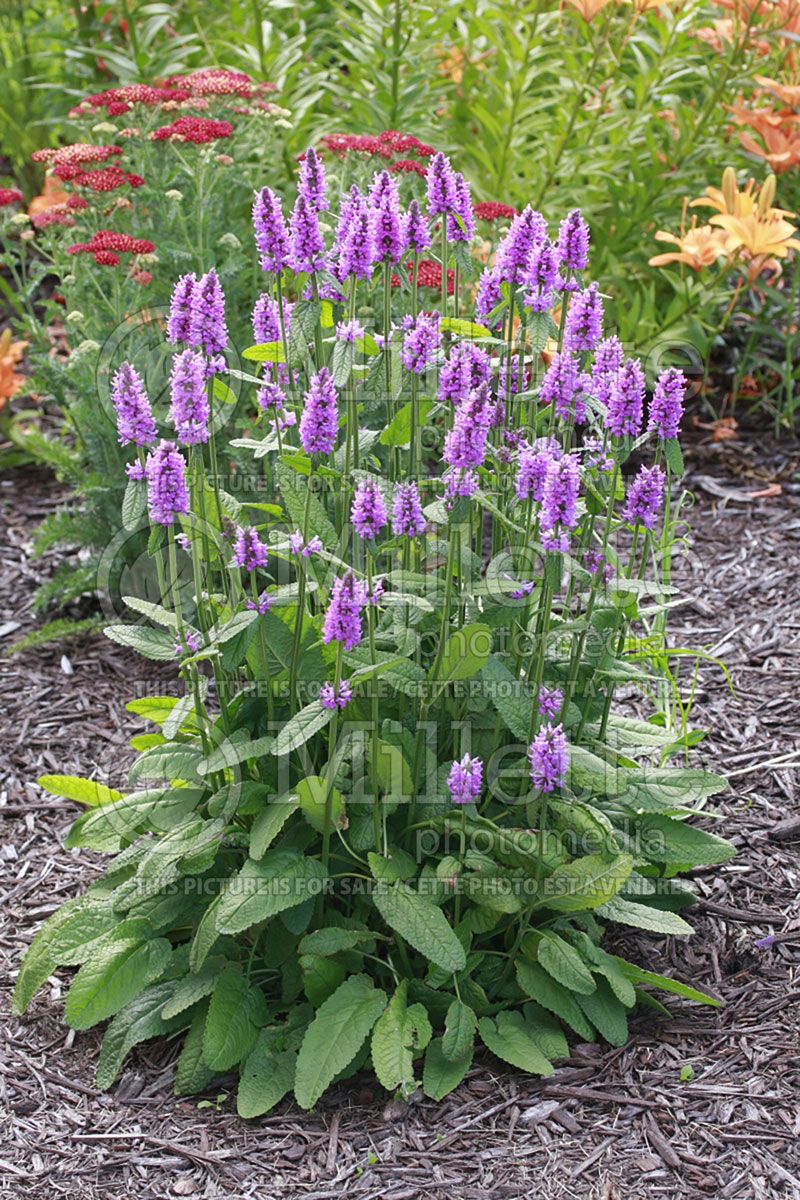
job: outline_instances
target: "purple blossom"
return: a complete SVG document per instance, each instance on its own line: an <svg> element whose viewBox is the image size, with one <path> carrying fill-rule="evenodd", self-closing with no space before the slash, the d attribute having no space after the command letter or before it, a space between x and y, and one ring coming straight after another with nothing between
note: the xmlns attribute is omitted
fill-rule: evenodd
<svg viewBox="0 0 800 1200"><path fill-rule="evenodd" d="M267 293L262 293L257 300L252 312L252 325L254 338L256 344L276 343L281 341L281 333L280 312L277 301ZM291 319L292 305L284 299L283 304L284 327L288 336Z"/></svg>
<svg viewBox="0 0 800 1200"><path fill-rule="evenodd" d="M167 326L167 339L172 343L189 342L190 336L194 291L197 285L197 279L195 273L180 276L174 286L171 298L169 316Z"/></svg>
<svg viewBox="0 0 800 1200"><path fill-rule="evenodd" d="M470 242L474 236L475 230L475 222L470 185L459 172L454 177L454 202L447 217L446 226L446 234L448 242ZM461 218L462 225L457 218Z"/></svg>
<svg viewBox="0 0 800 1200"><path fill-rule="evenodd" d="M305 558L309 558L322 551L323 545L320 537L315 535L306 543L301 530L297 530L289 536L289 541L292 552Z"/></svg>
<svg viewBox="0 0 800 1200"><path fill-rule="evenodd" d="M238 527L233 551L233 564L247 571L253 571L266 566L268 559L268 553L266 545L260 540L255 529L251 527Z"/></svg>
<svg viewBox="0 0 800 1200"><path fill-rule="evenodd" d="M585 461L587 466L606 472L613 470L614 460L606 451L603 441L597 437L586 437L582 447L586 457Z"/></svg>
<svg viewBox="0 0 800 1200"><path fill-rule="evenodd" d="M430 215L446 214L453 210L457 204L455 174L448 158L444 153L439 152L430 159L427 171L426 181L427 185L427 205Z"/></svg>
<svg viewBox="0 0 800 1200"><path fill-rule="evenodd" d="M490 313L502 302L501 279L496 269L487 269L482 272L479 281L475 301L475 314L479 321L487 321ZM502 323L499 317L495 322L495 329Z"/></svg>
<svg viewBox="0 0 800 1200"><path fill-rule="evenodd" d="M566 348L573 351L593 350L602 337L603 303L596 283L592 283L584 290L573 294L570 300L565 329L564 343Z"/></svg>
<svg viewBox="0 0 800 1200"><path fill-rule="evenodd" d="M404 224L400 209L399 196L393 180L388 176L390 186L385 188L373 205L370 222L371 228L372 256L373 263L385 262L398 263L403 255L405 247Z"/></svg>
<svg viewBox="0 0 800 1200"><path fill-rule="evenodd" d="M555 246L549 239L545 239L534 246L529 259L524 283L528 291L524 298L524 305L538 312L547 312L554 304L554 291L561 283Z"/></svg>
<svg viewBox="0 0 800 1200"><path fill-rule="evenodd" d="M183 533L175 535L175 541L178 546L187 553L191 551L191 542L187 534Z"/></svg>
<svg viewBox="0 0 800 1200"><path fill-rule="evenodd" d="M296 273L308 272L313 273L322 270L325 264L325 247L316 212L303 195L298 195L290 220L290 238L289 261L292 268Z"/></svg>
<svg viewBox="0 0 800 1200"><path fill-rule="evenodd" d="M305 394L303 412L300 419L299 430L303 449L309 454L319 453L327 455L331 454L335 445L338 429L338 399L332 376L328 368L323 367L311 378L308 390Z"/></svg>
<svg viewBox="0 0 800 1200"><path fill-rule="evenodd" d="M580 486L580 472L577 460L573 455L565 455L549 464L545 478L542 498L541 527L543 535L543 544L552 548L565 549L564 531L573 529L577 523L577 502Z"/></svg>
<svg viewBox="0 0 800 1200"><path fill-rule="evenodd" d="M377 607L385 592L385 585L383 579L378 579L373 582L372 590L370 594L369 601L371 605Z"/></svg>
<svg viewBox="0 0 800 1200"><path fill-rule="evenodd" d="M583 217L580 209L571 210L561 223L559 230L557 246L559 264L566 270L577 271L584 270L588 264L588 257L590 236L588 227Z"/></svg>
<svg viewBox="0 0 800 1200"><path fill-rule="evenodd" d="M515 480L515 488L518 499L523 500L532 499L537 502L542 502L545 482L550 465L560 457L560 449L555 439L540 439L532 445L524 444L520 447L517 472Z"/></svg>
<svg viewBox="0 0 800 1200"><path fill-rule="evenodd" d="M771 949L774 945L776 941L776 934L770 934L758 939L753 942L754 947L760 949Z"/></svg>
<svg viewBox="0 0 800 1200"><path fill-rule="evenodd" d="M388 171L384 169L380 172L375 174L369 192L369 202L371 207L375 208L379 207L386 197L392 195L398 196L397 186Z"/></svg>
<svg viewBox="0 0 800 1200"><path fill-rule="evenodd" d="M340 242L338 269L338 277L342 280L349 276L364 280L370 278L373 262L373 221L371 209L365 198L358 194L351 202L352 206L347 228Z"/></svg>
<svg viewBox="0 0 800 1200"><path fill-rule="evenodd" d="M429 314L420 314L415 323L405 334L401 357L405 369L416 374L422 374L428 367L441 345L442 336L440 330L440 314L435 311Z"/></svg>
<svg viewBox="0 0 800 1200"><path fill-rule="evenodd" d="M587 380L581 371L578 359L568 351L554 353L542 382L539 397L541 403L554 406L558 419L565 419L571 415L574 407L574 418L576 425L585 422L587 413L586 406L583 396Z"/></svg>
<svg viewBox="0 0 800 1200"><path fill-rule="evenodd" d="M549 689L541 687L538 694L538 710L540 715L552 719L557 715L563 703L563 692L559 688Z"/></svg>
<svg viewBox="0 0 800 1200"><path fill-rule="evenodd" d="M288 264L289 248L289 238L283 213L281 200L269 187L264 187L255 197L252 214L256 245L260 255L260 264L263 271L277 274Z"/></svg>
<svg viewBox="0 0 800 1200"><path fill-rule="evenodd" d="M194 445L207 442L209 437L209 422L210 409L206 386L205 361L201 354L191 349L187 349L174 356L170 379L171 406L170 419L175 428L178 440L185 445Z"/></svg>
<svg viewBox="0 0 800 1200"><path fill-rule="evenodd" d="M266 591L262 591L257 600L249 599L246 602L246 609L252 611L256 611L263 616L269 611L272 605L272 597Z"/></svg>
<svg viewBox="0 0 800 1200"><path fill-rule="evenodd" d="M462 341L454 344L440 371L438 397L444 404L448 401L458 403L467 398L472 390L484 382L489 383L491 368L491 361L487 352L481 347L473 343Z"/></svg>
<svg viewBox="0 0 800 1200"><path fill-rule="evenodd" d="M532 783L536 790L545 793L549 793L563 786L566 779L569 762L568 747L561 724L554 727L549 721L537 733L528 751Z"/></svg>
<svg viewBox="0 0 800 1200"><path fill-rule="evenodd" d="M187 514L189 510L189 498L185 480L186 462L173 442L162 440L158 446L148 457L146 470L148 483L148 502L151 521L166 526L172 525L176 516Z"/></svg>
<svg viewBox="0 0 800 1200"><path fill-rule="evenodd" d="M665 476L663 471L657 464L650 467L642 467L628 488L623 514L626 521L634 525L640 524L650 530L655 524L663 502Z"/></svg>
<svg viewBox="0 0 800 1200"><path fill-rule="evenodd" d="M126 473L129 480L136 482L144 480L146 476L145 468L138 462L134 462L126 465Z"/></svg>
<svg viewBox="0 0 800 1200"><path fill-rule="evenodd" d="M624 363L624 351L621 343L616 336L610 336L599 343L595 350L594 359L591 370L591 393L602 406L607 407L611 392L611 387L617 373Z"/></svg>
<svg viewBox="0 0 800 1200"><path fill-rule="evenodd" d="M174 645L174 652L177 657L181 657L185 653L195 654L199 652L201 645L201 638L199 634L188 629L183 636L183 640L177 639Z"/></svg>
<svg viewBox="0 0 800 1200"><path fill-rule="evenodd" d="M365 327L356 319L345 322L339 322L336 328L336 340L350 344L354 344L365 336Z"/></svg>
<svg viewBox="0 0 800 1200"><path fill-rule="evenodd" d="M363 539L374 539L388 523L388 515L382 492L376 480L370 476L358 482L351 509L351 521L358 535Z"/></svg>
<svg viewBox="0 0 800 1200"><path fill-rule="evenodd" d="M317 212L329 209L329 204L326 194L326 180L324 167L313 147L309 147L301 164L298 182L298 193L303 196L309 206Z"/></svg>
<svg viewBox="0 0 800 1200"><path fill-rule="evenodd" d="M535 581L523 581L518 588L516 588L509 593L510 599L519 600L525 599L532 594L535 588Z"/></svg>
<svg viewBox="0 0 800 1200"><path fill-rule="evenodd" d="M285 407L286 398L285 394L278 383L272 382L267 382L259 391L257 395L257 403L262 412L267 412L271 410L281 410Z"/></svg>
<svg viewBox="0 0 800 1200"><path fill-rule="evenodd" d="M349 192L342 195L337 226L336 241L341 245L344 241L353 216L360 200L365 199L357 185L353 184Z"/></svg>
<svg viewBox="0 0 800 1200"><path fill-rule="evenodd" d="M224 313L225 297L216 271L212 269L202 276L194 289L191 315L189 341L192 346L200 349L211 360L228 346L228 336Z"/></svg>
<svg viewBox="0 0 800 1200"><path fill-rule="evenodd" d="M480 758L472 758L469 754L465 754L462 759L453 761L448 777L447 785L454 803L463 805L476 802L481 794L483 765Z"/></svg>
<svg viewBox="0 0 800 1200"><path fill-rule="evenodd" d="M477 472L471 467L460 467L448 472L444 475L445 489L443 495L445 506L448 510L452 509L458 498L469 498L475 494L479 486L479 478Z"/></svg>
<svg viewBox="0 0 800 1200"><path fill-rule="evenodd" d="M628 435L637 437L641 429L645 388L645 377L639 359L627 359L609 383L609 396L606 408L605 427L612 436L617 437Z"/></svg>
<svg viewBox="0 0 800 1200"><path fill-rule="evenodd" d="M431 239L428 229L428 222L420 207L419 202L413 198L409 205L405 219L404 232L406 249L420 254L430 247Z"/></svg>
<svg viewBox="0 0 800 1200"><path fill-rule="evenodd" d="M420 536L425 532L426 524L417 487L413 482L397 484L394 491L392 510L392 531L394 535L413 537Z"/></svg>
<svg viewBox="0 0 800 1200"><path fill-rule="evenodd" d="M323 629L323 643L327 644L334 640L341 642L347 652L351 650L360 642L362 635L362 623L361 612L367 602L368 596L366 585L358 581L350 570L334 581L329 605L325 615Z"/></svg>
<svg viewBox="0 0 800 1200"><path fill-rule="evenodd" d="M150 404L141 378L133 366L127 362L122 362L112 381L111 399L115 409L119 442L123 445L130 443L140 446L148 445L157 439L157 431Z"/></svg>
<svg viewBox="0 0 800 1200"><path fill-rule="evenodd" d="M349 681L343 680L336 686L326 682L320 687L320 701L323 707L331 710L344 709L352 698L352 689Z"/></svg>
<svg viewBox="0 0 800 1200"><path fill-rule="evenodd" d="M514 218L508 231L498 247L495 268L499 279L514 285L527 270L533 249L545 239L547 226L543 216L528 205L519 215Z"/></svg>
<svg viewBox="0 0 800 1200"><path fill-rule="evenodd" d="M444 461L453 468L473 468L481 465L485 457L487 439L493 416L493 406L490 401L487 384L483 383L471 393L469 397L456 408L453 426L446 436L442 456Z"/></svg>
<svg viewBox="0 0 800 1200"><path fill-rule="evenodd" d="M657 431L658 435L664 440L677 438L680 430L680 424L683 413L685 392L687 384L686 378L680 370L668 367L658 378L650 408L648 429Z"/></svg>

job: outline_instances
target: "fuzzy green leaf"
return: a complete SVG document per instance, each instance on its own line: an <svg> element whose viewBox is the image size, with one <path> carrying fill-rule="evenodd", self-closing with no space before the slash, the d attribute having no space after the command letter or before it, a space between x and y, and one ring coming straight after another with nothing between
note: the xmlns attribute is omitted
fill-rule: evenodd
<svg viewBox="0 0 800 1200"><path fill-rule="evenodd" d="M118 1012L138 996L148 984L159 976L167 964L172 950L171 943L164 937L144 942L125 939L105 943L79 970L73 981L66 999L65 1012L67 1023L74 1029L85 1030Z"/></svg>
<svg viewBox="0 0 800 1200"><path fill-rule="evenodd" d="M237 1111L239 1116L248 1119L262 1115L271 1110L293 1088L296 1072L297 1052L293 1050L280 1050L276 1048L274 1034L268 1030L262 1030L256 1043L243 1066L237 1096Z"/></svg>
<svg viewBox="0 0 800 1200"><path fill-rule="evenodd" d="M460 1060L452 1061L443 1054L442 1039L434 1039L429 1044L426 1052L423 1073L423 1090L427 1096L436 1101L440 1100L450 1093L461 1083L472 1063L472 1047Z"/></svg>
<svg viewBox="0 0 800 1200"><path fill-rule="evenodd" d="M386 992L374 987L371 980L360 974L346 979L318 1010L304 1037L298 1056L295 1085L295 1097L302 1108L310 1110L334 1078L350 1064L360 1050L387 1002Z"/></svg>
<svg viewBox="0 0 800 1200"><path fill-rule="evenodd" d="M426 897L414 891L404 883L389 886L378 884L372 894L374 903L386 923L411 945L437 966L449 973L462 971L466 964L466 955L462 945L441 909Z"/></svg>
<svg viewBox="0 0 800 1200"><path fill-rule="evenodd" d="M222 934L236 934L283 911L294 907L317 895L325 876L325 870L318 860L301 855L297 850L269 850L259 862L248 860L219 902L216 914L216 929Z"/></svg>
<svg viewBox="0 0 800 1200"><path fill-rule="evenodd" d="M234 967L228 967L221 974L215 984L206 1020L203 1041L203 1057L208 1066L218 1071L227 1070L243 1059L251 1051L258 1035L258 1028L267 1018L267 1009L263 993L258 987L251 985L244 975Z"/></svg>

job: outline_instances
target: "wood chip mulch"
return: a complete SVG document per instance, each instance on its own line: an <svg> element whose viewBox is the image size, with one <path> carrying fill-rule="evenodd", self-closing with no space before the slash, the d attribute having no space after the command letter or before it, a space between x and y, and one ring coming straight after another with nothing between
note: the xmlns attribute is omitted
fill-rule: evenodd
<svg viewBox="0 0 800 1200"><path fill-rule="evenodd" d="M689 600L672 616L673 645L701 647L729 668L736 694L711 660L700 663L692 722L710 731L698 758L730 778L731 789L708 806L740 853L726 868L694 872L701 902L691 911L694 939L624 936L617 944L635 960L723 996L720 1011L671 1002L672 1021L646 1010L632 1020L632 1040L624 1049L579 1045L553 1078L540 1081L504 1070L488 1056L479 1058L462 1086L439 1106L421 1098L401 1106L362 1076L330 1094L310 1116L285 1100L273 1115L243 1123L224 1085L199 1101L176 1100L171 1093L176 1046L152 1042L133 1053L111 1094L93 1086L99 1033L73 1034L62 1023L63 978L49 982L22 1021L8 1016L10 990L19 958L41 920L84 886L97 865L92 855L61 849L76 806L45 795L33 781L42 772L78 773L122 783L130 736L143 728L123 707L131 695L170 688L171 667L147 665L100 637L79 639L0 660L3 745L0 772L0 951L4 965L0 1075L0 1192L30 1200L196 1197L281 1197L318 1200L348 1195L386 1200L528 1200L646 1200L702 1197L726 1200L800 1197L800 1019L800 831L796 795L800 737L800 454L759 439L692 446L688 458L693 546L676 571ZM0 647L32 629L31 592L55 560L30 561L30 539L35 523L62 499L58 485L43 475L19 472L0 483L4 513L0 573ZM691 690L694 661L686 659L679 675L682 695Z"/></svg>

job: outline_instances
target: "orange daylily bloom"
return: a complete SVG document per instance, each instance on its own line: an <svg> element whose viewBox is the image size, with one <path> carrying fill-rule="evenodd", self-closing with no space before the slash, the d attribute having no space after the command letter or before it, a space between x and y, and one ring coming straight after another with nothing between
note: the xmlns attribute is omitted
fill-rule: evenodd
<svg viewBox="0 0 800 1200"><path fill-rule="evenodd" d="M714 19L712 27L699 28L696 32L696 36L710 45L715 52L721 54L725 52L728 46L737 45L750 48L765 56L769 54L772 48L770 42L765 38L756 38L756 32L753 28L747 29L741 22L728 19Z"/></svg>
<svg viewBox="0 0 800 1200"><path fill-rule="evenodd" d="M765 90L775 95L777 99L793 108L800 108L800 83L796 84L782 83L765 76L755 76L755 82Z"/></svg>
<svg viewBox="0 0 800 1200"><path fill-rule="evenodd" d="M0 410L5 404L20 388L24 381L24 376L15 373L14 368L21 360L28 343L23 341L16 342L12 341L11 329L6 329L0 337Z"/></svg>
<svg viewBox="0 0 800 1200"><path fill-rule="evenodd" d="M768 177L757 191L755 181L752 177L743 189L739 188L735 172L732 167L727 167L723 173L722 188L707 187L703 195L690 202L689 207L711 207L719 213L746 217L758 212L761 219L769 219L795 216L792 211L773 208L772 203L775 197L776 184L774 176Z"/></svg>
<svg viewBox="0 0 800 1200"><path fill-rule="evenodd" d="M650 266L663 266L680 261L697 272L713 264L726 254L726 235L708 224L700 226L696 226L696 218L693 218L690 228L682 231L680 237L659 230L655 235L655 240L675 244L679 250L653 256L649 260Z"/></svg>
<svg viewBox="0 0 800 1200"><path fill-rule="evenodd" d="M781 259L786 257L790 249L800 250L800 240L794 236L797 232L796 228L783 218L762 219L756 212L747 216L738 216L728 213L721 213L710 218L711 224L724 229L728 235L726 245L729 255L741 249L754 259Z"/></svg>
<svg viewBox="0 0 800 1200"><path fill-rule="evenodd" d="M590 22L613 0L566 0L580 15L585 22Z"/></svg>
<svg viewBox="0 0 800 1200"><path fill-rule="evenodd" d="M68 193L64 191L59 180L49 173L45 177L42 193L32 200L28 208L28 215L34 216L58 205L66 203L69 198Z"/></svg>
<svg viewBox="0 0 800 1200"><path fill-rule="evenodd" d="M744 131L740 133L740 142L745 150L765 160L777 174L781 174L795 166L800 165L800 125L789 131L769 127L758 131L766 146L763 146L750 135Z"/></svg>
<svg viewBox="0 0 800 1200"><path fill-rule="evenodd" d="M744 103L728 106L728 111L732 114L735 124L748 126L759 132L771 128L780 128L786 125L790 125L799 119L792 109L749 108Z"/></svg>

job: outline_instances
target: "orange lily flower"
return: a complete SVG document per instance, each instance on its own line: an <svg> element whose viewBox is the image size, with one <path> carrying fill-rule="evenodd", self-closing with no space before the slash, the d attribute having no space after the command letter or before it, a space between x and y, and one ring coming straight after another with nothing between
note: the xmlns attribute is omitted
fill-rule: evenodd
<svg viewBox="0 0 800 1200"><path fill-rule="evenodd" d="M580 15L585 22L590 22L613 0L566 0Z"/></svg>
<svg viewBox="0 0 800 1200"><path fill-rule="evenodd" d="M767 128L758 131L766 146L761 145L749 134L744 131L740 133L740 142L745 150L765 160L777 174L781 174L800 164L800 126L788 131L778 128Z"/></svg>
<svg viewBox="0 0 800 1200"><path fill-rule="evenodd" d="M10 328L6 329L0 336L0 410L4 407L7 401L20 389L24 382L24 376L15 373L14 368L21 360L28 343L23 341L13 342Z"/></svg>
<svg viewBox="0 0 800 1200"><path fill-rule="evenodd" d="M796 228L782 217L763 219L757 212L746 216L738 216L728 213L714 215L710 220L712 225L721 227L728 234L726 248L730 255L741 249L754 259L781 259L786 257L790 249L800 250L800 240L794 236L797 232Z"/></svg>
<svg viewBox="0 0 800 1200"><path fill-rule="evenodd" d="M64 203L69 199L69 195L62 187L59 181L52 174L48 173L45 178L42 193L31 201L28 210L28 215L33 216Z"/></svg>
<svg viewBox="0 0 800 1200"><path fill-rule="evenodd" d="M796 84L781 83L768 77L756 76L755 80L764 90L773 94L782 102L794 108L800 108L800 83Z"/></svg>
<svg viewBox="0 0 800 1200"><path fill-rule="evenodd" d="M700 226L696 226L696 218L693 218L690 228L682 231L680 237L659 230L655 235L655 240L675 244L679 250L657 255L649 259L649 264L657 267L679 262L689 266L692 270L699 271L715 263L726 254L726 235L708 224Z"/></svg>

